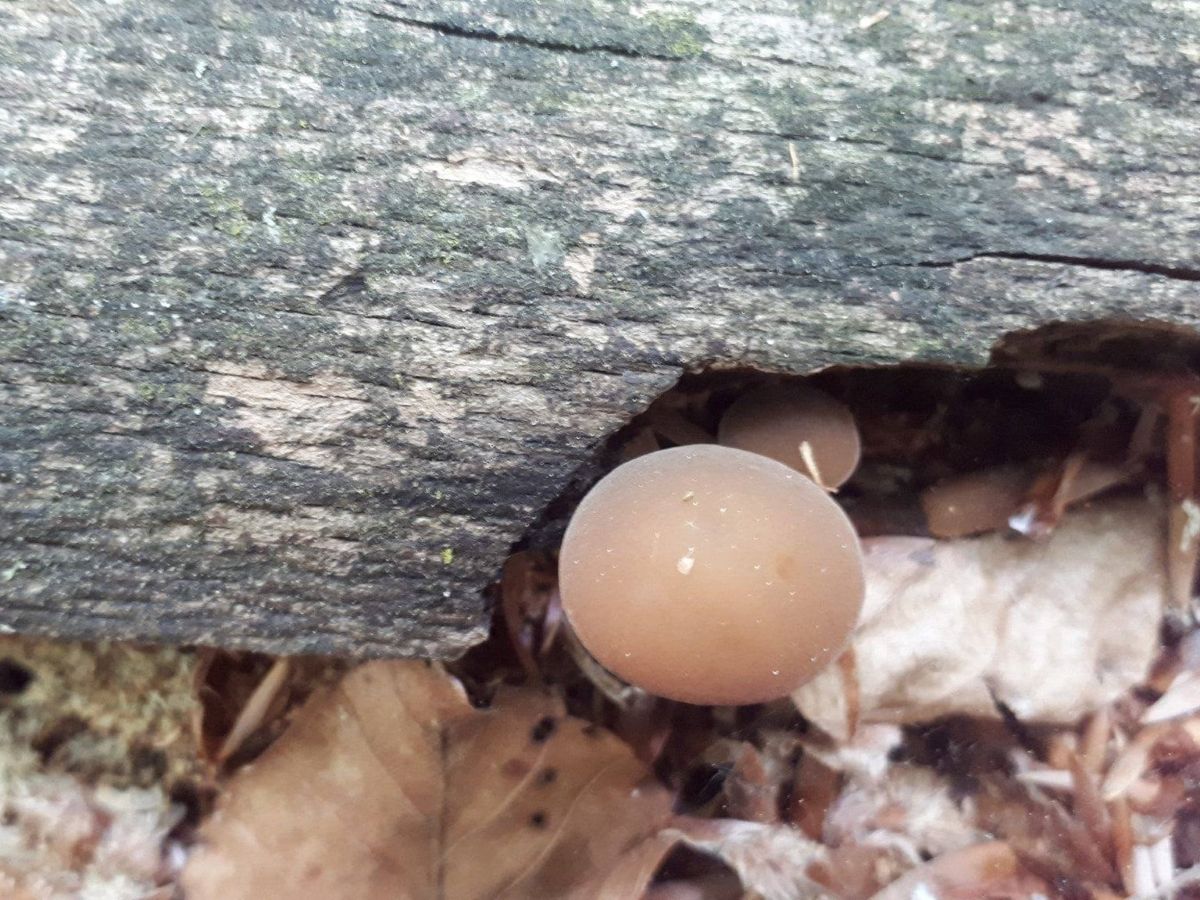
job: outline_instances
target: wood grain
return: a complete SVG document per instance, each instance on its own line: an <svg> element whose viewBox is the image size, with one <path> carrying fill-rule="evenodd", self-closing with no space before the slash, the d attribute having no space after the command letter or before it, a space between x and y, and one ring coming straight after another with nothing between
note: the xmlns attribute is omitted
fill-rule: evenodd
<svg viewBox="0 0 1200 900"><path fill-rule="evenodd" d="M0 624L15 631L365 655L454 655L483 634L484 588L510 547L610 432L688 369L733 362L801 372L828 364L921 360L979 364L1002 334L1049 323L1120 316L1196 325L1200 274L1200 5L1194 0L1074 0L1070 2L699 0L690 2L267 0L258 3L70 0L15 0L0 8Z"/></svg>

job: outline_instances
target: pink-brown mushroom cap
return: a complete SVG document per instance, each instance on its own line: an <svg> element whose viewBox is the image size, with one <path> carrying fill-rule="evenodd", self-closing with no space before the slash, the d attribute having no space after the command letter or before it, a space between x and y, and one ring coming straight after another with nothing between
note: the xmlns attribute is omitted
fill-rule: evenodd
<svg viewBox="0 0 1200 900"><path fill-rule="evenodd" d="M861 441L853 415L848 407L824 392L808 386L779 384L758 388L743 395L726 411L720 423L718 438L722 445L757 453L772 458L816 480L824 487L831 489L839 487L853 474L861 458ZM801 447L807 442L818 471L814 473Z"/></svg>
<svg viewBox="0 0 1200 900"><path fill-rule="evenodd" d="M721 446L705 445L662 450L629 461L604 477L579 504L564 537L560 557L560 587L565 613L585 647L606 667L629 682L661 696L697 704L732 705L761 702L784 696L818 672L841 652L857 620L863 599L863 569L858 539L847 516L821 488L791 468L763 456Z"/></svg>

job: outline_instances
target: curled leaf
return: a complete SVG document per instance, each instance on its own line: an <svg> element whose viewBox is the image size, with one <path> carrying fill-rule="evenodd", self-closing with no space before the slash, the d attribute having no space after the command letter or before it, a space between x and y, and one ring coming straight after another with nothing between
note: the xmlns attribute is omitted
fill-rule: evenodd
<svg viewBox="0 0 1200 900"><path fill-rule="evenodd" d="M422 897L486 898L588 894L588 886L627 852L658 832L669 816L669 798L625 745L607 732L565 715L559 700L534 689L501 691L490 710L473 709L458 684L438 670L417 662L371 663L352 672L333 692L310 700L284 735L254 764L241 770L230 782L219 809L202 830L203 845L190 860L182 879L190 900L260 900L264 897L319 897L323 900Z"/></svg>

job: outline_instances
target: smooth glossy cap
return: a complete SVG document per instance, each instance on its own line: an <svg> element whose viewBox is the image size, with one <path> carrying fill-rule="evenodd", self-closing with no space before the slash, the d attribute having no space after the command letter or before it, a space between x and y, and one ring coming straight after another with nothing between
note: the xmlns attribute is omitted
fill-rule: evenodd
<svg viewBox="0 0 1200 900"><path fill-rule="evenodd" d="M569 525L560 551L560 587L564 609L579 638L599 662L627 681L660 696L697 704L733 705L767 701L787 694L839 655L856 623L864 592L861 552L853 526L838 505L810 479L767 457L713 444L660 450L625 463L604 477L581 502Z"/></svg>
<svg viewBox="0 0 1200 900"><path fill-rule="evenodd" d="M750 391L737 400L727 411L720 422L718 440L723 445L764 455L791 467L829 489L837 488L847 480L858 466L861 454L860 436L852 413L844 404L817 389L801 385L771 385Z"/></svg>
<svg viewBox="0 0 1200 900"><path fill-rule="evenodd" d="M930 535L944 539L954 539L1005 528L1011 515L1026 497L1031 480L1031 473L1023 467L1012 465L983 470L949 478L927 488L921 493L921 502Z"/></svg>

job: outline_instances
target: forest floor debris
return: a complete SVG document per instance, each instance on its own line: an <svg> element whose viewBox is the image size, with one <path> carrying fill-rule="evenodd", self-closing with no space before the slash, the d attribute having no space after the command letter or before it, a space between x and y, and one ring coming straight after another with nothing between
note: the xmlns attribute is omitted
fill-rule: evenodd
<svg viewBox="0 0 1200 900"><path fill-rule="evenodd" d="M863 898L1200 898L1200 642L1192 596L1194 453L1174 445L1194 435L1194 407L1179 403L1180 379L1139 374L1130 388L1119 372L1071 367L967 373L918 369L829 372L810 380L852 408L863 436L863 465L837 494L867 548L867 601L848 653L789 699L746 707L697 707L652 697L603 670L573 636L557 595L554 521L536 527L493 587L495 622L489 640L453 663L277 660L251 654L66 647L9 638L0 643L1 885L14 897L166 897L179 885L190 900L309 896L330 900L379 897ZM715 440L721 411L762 376L735 374L687 381L612 440L610 464L680 443ZM105 678L107 660L121 653L138 677Z"/></svg>

